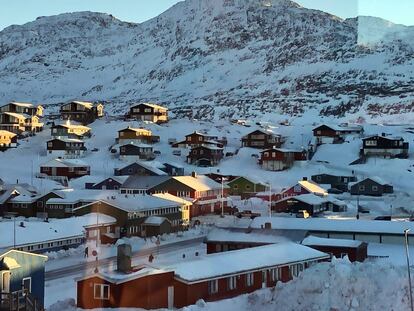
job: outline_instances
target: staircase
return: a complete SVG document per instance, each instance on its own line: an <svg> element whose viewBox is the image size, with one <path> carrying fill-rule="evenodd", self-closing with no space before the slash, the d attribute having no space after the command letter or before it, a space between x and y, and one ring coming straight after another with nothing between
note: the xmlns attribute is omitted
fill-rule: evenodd
<svg viewBox="0 0 414 311"><path fill-rule="evenodd" d="M28 291L24 290L20 290L12 293L0 293L0 311L44 311L43 307L40 306L37 301Z"/></svg>

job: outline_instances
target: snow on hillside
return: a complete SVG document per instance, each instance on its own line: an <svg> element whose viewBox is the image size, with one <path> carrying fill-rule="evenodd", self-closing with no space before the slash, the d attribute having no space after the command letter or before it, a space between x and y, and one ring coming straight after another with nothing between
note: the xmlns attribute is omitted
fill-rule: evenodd
<svg viewBox="0 0 414 311"><path fill-rule="evenodd" d="M301 115L313 108L317 114L343 117L349 114L368 113L374 117L383 114L400 114L413 111L413 41L413 28L388 23L374 18L364 18L345 20L323 12L304 8L288 0L186 0L177 4L159 16L141 24L125 23L110 15L88 12L73 13L41 18L21 26L11 26L0 32L0 102L13 100L42 102L52 104L75 98L106 101L114 104L107 108L113 113L122 113L128 103L135 101L157 101L172 107L179 116L193 112L194 117L206 119L237 116L262 116L264 112ZM358 38L366 43L357 46Z"/></svg>

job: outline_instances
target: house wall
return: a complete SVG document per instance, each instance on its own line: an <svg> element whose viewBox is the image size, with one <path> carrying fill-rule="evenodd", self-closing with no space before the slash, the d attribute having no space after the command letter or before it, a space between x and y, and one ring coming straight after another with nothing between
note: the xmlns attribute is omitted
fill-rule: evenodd
<svg viewBox="0 0 414 311"><path fill-rule="evenodd" d="M369 179L367 179L351 186L350 189L350 193L353 195L358 195L377 196L381 196L385 193L393 193L393 187L389 185L385 186L379 184ZM360 186L364 186L364 190L360 190ZM374 190L375 185L376 186L378 190L374 192Z"/></svg>
<svg viewBox="0 0 414 311"><path fill-rule="evenodd" d="M31 293L33 296L41 306L44 306L44 297L45 267L45 258L25 253L17 252L11 252L6 255L16 260L21 267L11 270L10 289L11 292L22 290L22 284L23 278L31 277Z"/></svg>
<svg viewBox="0 0 414 311"><path fill-rule="evenodd" d="M345 256L346 254L351 262L353 262L357 261L362 262L367 258L367 245L368 244L364 243L357 247L346 247L334 246L318 245L314 245L308 246L315 249L326 253L331 254L337 258L341 258Z"/></svg>
<svg viewBox="0 0 414 311"><path fill-rule="evenodd" d="M74 166L73 171L70 171L68 167L55 167L57 168L49 167L42 167L44 166L40 167L40 173L45 174L49 176L64 176L70 179L73 178L81 177L86 175L90 175L90 168L88 167L75 167Z"/></svg>
<svg viewBox="0 0 414 311"><path fill-rule="evenodd" d="M119 284L113 284L100 278L94 277L77 282L77 307L85 309L100 308L136 308L151 309L168 308L168 287L173 284L174 272L167 272L165 273L142 277L134 280ZM109 292L111 297L107 300L94 299L94 284L108 284L110 288Z"/></svg>

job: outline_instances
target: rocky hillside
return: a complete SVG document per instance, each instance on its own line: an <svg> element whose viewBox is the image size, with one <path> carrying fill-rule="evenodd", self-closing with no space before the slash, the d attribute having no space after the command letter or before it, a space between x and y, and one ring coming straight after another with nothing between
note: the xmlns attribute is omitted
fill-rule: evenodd
<svg viewBox="0 0 414 311"><path fill-rule="evenodd" d="M85 12L43 17L21 26L11 26L0 32L0 103L11 100L32 101L53 104L72 99L110 101L113 113L123 113L129 103L137 101L158 101L171 107L179 114L193 113L194 117L210 118L260 115L264 112L300 115L312 108L322 115L344 116L348 113L359 115L397 114L414 111L414 27L396 25L377 18L366 17L344 20L320 11L306 9L288 0L189 0L179 3L158 17L141 24L126 23L106 14Z"/></svg>

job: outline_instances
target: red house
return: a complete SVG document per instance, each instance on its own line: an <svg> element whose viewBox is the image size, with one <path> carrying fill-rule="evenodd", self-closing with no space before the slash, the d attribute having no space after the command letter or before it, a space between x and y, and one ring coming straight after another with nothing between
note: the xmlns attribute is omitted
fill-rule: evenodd
<svg viewBox="0 0 414 311"><path fill-rule="evenodd" d="M259 161L263 169L274 171L279 171L287 169L293 166L295 161L307 161L307 152L304 150L298 150L275 148L271 148L261 152L261 157Z"/></svg>
<svg viewBox="0 0 414 311"><path fill-rule="evenodd" d="M50 176L56 176L67 177L68 179L80 177L87 175L90 175L90 166L84 162L79 160L72 160L54 159L45 163L40 166L40 173Z"/></svg>
<svg viewBox="0 0 414 311"><path fill-rule="evenodd" d="M149 309L162 308L182 308L189 305L195 304L198 300L213 301L230 298L255 291L262 288L275 286L277 282L286 282L297 276L311 264L330 259L329 255L311 248L291 242L282 243L213 254L186 261L183 261L161 269L145 267L132 267L130 248L129 249L129 256L118 255L118 270L96 274L79 279L77 283L77 307L82 308L116 308L129 307Z"/></svg>

